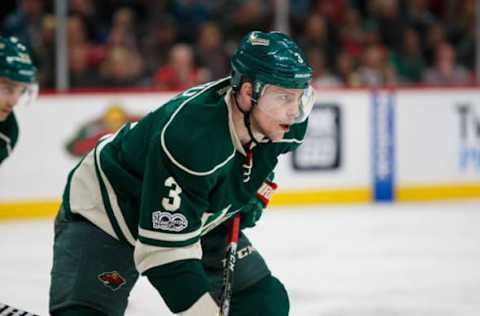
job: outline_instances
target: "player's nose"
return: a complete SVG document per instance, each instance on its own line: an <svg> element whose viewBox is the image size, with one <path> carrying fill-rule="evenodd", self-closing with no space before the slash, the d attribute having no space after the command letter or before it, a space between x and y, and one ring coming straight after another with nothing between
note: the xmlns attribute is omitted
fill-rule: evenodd
<svg viewBox="0 0 480 316"><path fill-rule="evenodd" d="M288 120L293 122L299 115L300 113L300 109L298 104L293 104L295 105L290 106L287 111L287 116Z"/></svg>

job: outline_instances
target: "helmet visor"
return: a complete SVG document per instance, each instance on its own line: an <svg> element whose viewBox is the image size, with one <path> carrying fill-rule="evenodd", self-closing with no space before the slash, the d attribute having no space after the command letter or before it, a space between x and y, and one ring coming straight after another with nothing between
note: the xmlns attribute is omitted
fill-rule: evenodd
<svg viewBox="0 0 480 316"><path fill-rule="evenodd" d="M17 103L17 105L24 106L29 105L35 102L38 96L39 92L39 87L38 83L29 83L31 84L26 84L25 90L24 91L19 99Z"/></svg>
<svg viewBox="0 0 480 316"><path fill-rule="evenodd" d="M280 124L291 125L305 121L308 117L312 109L314 101L314 92L310 85L307 89L289 89L273 85L266 85L262 92L257 105L258 109L269 116L273 120Z"/></svg>
<svg viewBox="0 0 480 316"><path fill-rule="evenodd" d="M36 99L38 95L38 83L26 83L9 80L10 79L0 78L0 98L7 101L7 102L11 103L11 106L22 105L27 105L33 103Z"/></svg>

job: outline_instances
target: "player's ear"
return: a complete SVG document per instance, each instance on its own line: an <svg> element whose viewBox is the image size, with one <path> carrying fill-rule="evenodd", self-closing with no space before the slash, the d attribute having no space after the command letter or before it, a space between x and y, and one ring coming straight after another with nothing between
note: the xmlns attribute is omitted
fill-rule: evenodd
<svg viewBox="0 0 480 316"><path fill-rule="evenodd" d="M245 111L250 111L252 107L252 100L253 88L251 83L249 82L245 82L241 84L239 96L240 107Z"/></svg>

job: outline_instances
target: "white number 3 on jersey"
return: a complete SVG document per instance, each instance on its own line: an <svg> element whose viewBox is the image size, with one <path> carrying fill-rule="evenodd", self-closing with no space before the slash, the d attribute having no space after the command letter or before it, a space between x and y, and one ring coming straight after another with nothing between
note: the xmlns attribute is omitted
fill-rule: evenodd
<svg viewBox="0 0 480 316"><path fill-rule="evenodd" d="M179 208L181 203L181 199L180 194L182 191L181 187L177 184L173 177L168 177L165 181L164 185L168 188L170 188L169 192L169 196L168 198L166 197L162 199L162 205L165 210L170 211L175 211Z"/></svg>

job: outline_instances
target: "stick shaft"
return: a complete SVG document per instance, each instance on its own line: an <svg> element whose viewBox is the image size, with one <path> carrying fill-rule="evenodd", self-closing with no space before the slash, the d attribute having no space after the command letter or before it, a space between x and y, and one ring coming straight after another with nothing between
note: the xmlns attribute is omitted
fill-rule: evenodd
<svg viewBox="0 0 480 316"><path fill-rule="evenodd" d="M228 237L228 244L226 254L226 260L224 270L224 281L221 300L220 309L220 316L228 316L229 314L231 297L232 291L233 275L235 267L236 261L236 255L238 243L240 227L240 215L236 214L232 221Z"/></svg>

